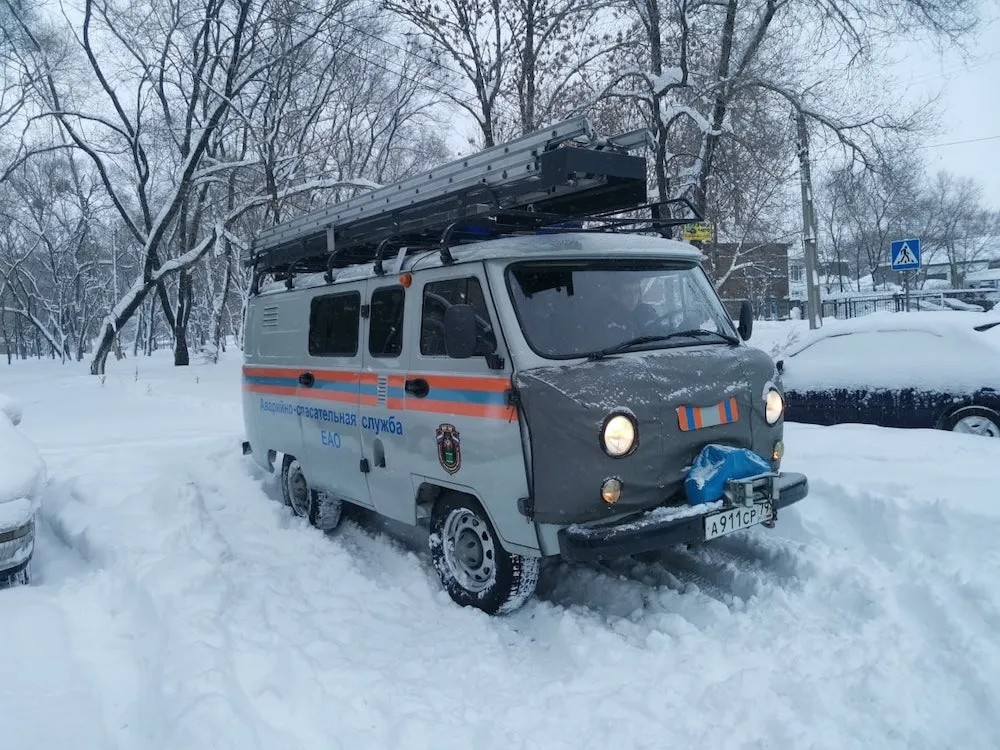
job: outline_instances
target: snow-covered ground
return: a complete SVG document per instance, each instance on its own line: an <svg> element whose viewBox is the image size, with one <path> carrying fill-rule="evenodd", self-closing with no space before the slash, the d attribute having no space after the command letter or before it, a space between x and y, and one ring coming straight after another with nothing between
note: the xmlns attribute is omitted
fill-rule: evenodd
<svg viewBox="0 0 1000 750"><path fill-rule="evenodd" d="M506 619L457 608L442 590L425 554L356 517L330 536L311 529L279 506L276 482L242 457L238 352L230 352L221 364L174 369L167 358L113 363L104 382L79 367L43 362L0 367L0 388L24 405L21 430L35 441L48 464L33 585L0 592L0 748L120 749L491 748L866 748L997 748L1000 744L1000 500L997 493L1000 441L953 434L854 427L787 426L785 468L810 475L811 497L781 514L777 529L745 532L698 551L669 550L659 561L594 567L553 565L544 570L537 599ZM757 324L755 344L786 341L788 332Z"/></svg>

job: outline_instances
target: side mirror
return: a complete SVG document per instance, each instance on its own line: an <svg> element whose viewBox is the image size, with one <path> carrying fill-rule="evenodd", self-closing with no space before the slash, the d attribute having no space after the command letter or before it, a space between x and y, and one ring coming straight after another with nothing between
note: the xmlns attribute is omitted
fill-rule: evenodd
<svg viewBox="0 0 1000 750"><path fill-rule="evenodd" d="M741 338L745 341L749 340L752 334L753 322L753 312L751 304L748 300L744 300L741 304L740 311L738 331Z"/></svg>
<svg viewBox="0 0 1000 750"><path fill-rule="evenodd" d="M779 359L775 364L777 372L780 374L783 373L784 369L784 361L783 359Z"/></svg>
<svg viewBox="0 0 1000 750"><path fill-rule="evenodd" d="M466 304L456 304L448 307L445 312L443 324L444 330L445 348L448 356L457 359L464 359L473 356L476 349L477 340L476 335L476 316L473 306Z"/></svg>

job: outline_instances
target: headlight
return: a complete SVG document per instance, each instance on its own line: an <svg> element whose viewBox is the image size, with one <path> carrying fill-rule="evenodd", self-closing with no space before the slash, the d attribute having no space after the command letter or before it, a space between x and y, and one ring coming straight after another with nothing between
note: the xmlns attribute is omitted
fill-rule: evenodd
<svg viewBox="0 0 1000 750"><path fill-rule="evenodd" d="M614 414L606 421L601 434L603 448L608 455L614 457L621 457L629 454L634 448L636 444L636 427L634 422L627 416L623 414Z"/></svg>
<svg viewBox="0 0 1000 750"><path fill-rule="evenodd" d="M784 406L782 397L777 390L772 389L767 392L765 399L765 419L769 425L775 424L782 415Z"/></svg>

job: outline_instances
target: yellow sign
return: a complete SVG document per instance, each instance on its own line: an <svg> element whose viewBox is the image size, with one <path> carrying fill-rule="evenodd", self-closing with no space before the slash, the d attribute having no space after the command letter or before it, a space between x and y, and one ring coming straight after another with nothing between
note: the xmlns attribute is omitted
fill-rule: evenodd
<svg viewBox="0 0 1000 750"><path fill-rule="evenodd" d="M708 224L694 224L686 225L683 231L683 239L687 241L710 241L714 238L712 227Z"/></svg>

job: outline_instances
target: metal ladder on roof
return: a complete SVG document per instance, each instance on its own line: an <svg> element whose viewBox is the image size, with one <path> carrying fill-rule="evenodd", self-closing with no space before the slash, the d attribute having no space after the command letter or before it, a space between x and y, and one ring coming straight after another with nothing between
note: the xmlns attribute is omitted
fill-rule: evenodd
<svg viewBox="0 0 1000 750"><path fill-rule="evenodd" d="M651 142L651 134L645 129L600 139L587 117L575 117L405 179L297 217L261 231L254 240L248 265L258 273L282 271L290 278L294 273L326 271L329 281L333 267L375 261L375 273L382 273L382 257L391 245L417 248L443 244L443 259L447 261L449 241L475 239L503 226L510 232L557 226L564 223L647 205L646 159L629 153Z"/></svg>

